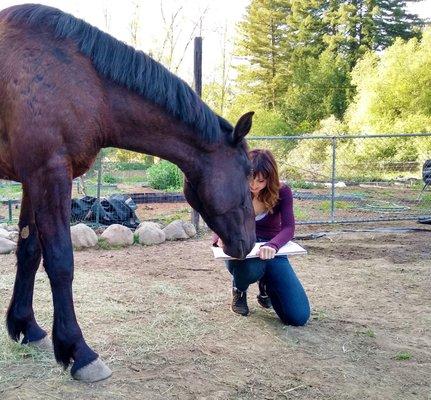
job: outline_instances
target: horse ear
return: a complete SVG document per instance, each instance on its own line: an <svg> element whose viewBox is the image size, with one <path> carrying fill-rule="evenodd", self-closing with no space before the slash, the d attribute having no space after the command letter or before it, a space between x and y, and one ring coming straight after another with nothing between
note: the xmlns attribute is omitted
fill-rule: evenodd
<svg viewBox="0 0 431 400"><path fill-rule="evenodd" d="M252 118L254 114L254 111L252 111L247 113L240 117L234 129L233 134L234 143L236 144L240 142L249 132L251 130L252 122Z"/></svg>

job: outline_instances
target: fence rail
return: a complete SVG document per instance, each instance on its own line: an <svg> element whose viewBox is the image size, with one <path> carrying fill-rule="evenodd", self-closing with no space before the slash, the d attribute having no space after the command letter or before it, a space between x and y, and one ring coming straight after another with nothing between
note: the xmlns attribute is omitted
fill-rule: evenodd
<svg viewBox="0 0 431 400"><path fill-rule="evenodd" d="M425 182L422 169L426 160L431 159L431 133L415 133L410 134L347 135L261 136L248 139L251 148L258 147L268 148L273 152L279 166L280 178L292 187L295 199L294 206L297 224L350 223L431 219L431 190L424 190ZM73 198L79 198L85 194L99 199L114 194L129 194L138 205L137 212L139 218L143 220L163 218L174 216L190 217L190 210L181 193L156 192L147 186L146 169L149 163L116 163L109 160L109 155L102 153L90 171L81 178L75 180L73 187ZM14 222L18 219L21 194L20 184L0 180L0 211L3 221ZM156 203L172 203L164 206L148 206ZM100 222L96 208L96 223ZM163 207L157 215L157 207Z"/></svg>

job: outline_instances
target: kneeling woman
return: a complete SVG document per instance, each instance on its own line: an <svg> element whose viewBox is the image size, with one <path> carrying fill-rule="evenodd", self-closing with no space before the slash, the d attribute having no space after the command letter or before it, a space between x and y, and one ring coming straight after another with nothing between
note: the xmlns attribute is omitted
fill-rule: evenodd
<svg viewBox="0 0 431 400"><path fill-rule="evenodd" d="M250 183L256 222L256 234L258 242L266 242L259 249L259 258L250 258L242 260L227 260L227 267L233 278L233 288L232 311L243 316L249 315L249 309L247 303L247 290L249 285L255 282L259 283L258 303L265 308L273 307L283 323L298 326L304 325L310 317L310 308L307 296L287 257L276 255L277 250L293 238L295 225L293 210L293 196L290 188L280 184L277 166L272 153L266 150L255 149L248 154L252 164L253 173ZM221 246L222 242L218 237L214 236L214 244Z"/></svg>

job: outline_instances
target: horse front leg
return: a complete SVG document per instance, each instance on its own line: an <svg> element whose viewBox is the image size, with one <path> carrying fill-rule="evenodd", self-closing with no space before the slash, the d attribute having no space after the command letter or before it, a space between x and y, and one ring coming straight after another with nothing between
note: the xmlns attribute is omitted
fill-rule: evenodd
<svg viewBox="0 0 431 400"><path fill-rule="evenodd" d="M110 376L112 372L99 358L97 354L86 344L76 318L73 301L72 287L73 275L73 252L70 231L71 196L72 180L67 168L54 166L39 174L31 183L32 187L31 199L35 207L35 220L39 233L42 249L44 266L49 278L51 287L54 307L53 337L54 353L57 361L67 368L73 360L71 374L76 379L91 382L99 381Z"/></svg>
<svg viewBox="0 0 431 400"><path fill-rule="evenodd" d="M41 260L41 249L34 217L34 213L26 190L24 187L19 220L19 228L20 234L16 253L17 259L17 269L13 295L7 313L7 328L10 336L14 341L19 341L23 335L22 343L35 345L40 348L50 349L52 347L45 331L36 323L32 304L35 276Z"/></svg>

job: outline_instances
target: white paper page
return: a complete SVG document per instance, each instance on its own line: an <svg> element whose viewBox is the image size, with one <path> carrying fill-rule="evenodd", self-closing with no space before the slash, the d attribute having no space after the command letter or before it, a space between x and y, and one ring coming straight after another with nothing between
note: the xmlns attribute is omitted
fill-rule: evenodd
<svg viewBox="0 0 431 400"><path fill-rule="evenodd" d="M290 256L295 255L300 255L307 254L306 250L295 242L289 241L287 244L280 248L276 255L286 255ZM213 246L212 249L215 259L225 260L230 259L234 259L223 252L222 248ZM257 242L251 252L245 258L258 258L257 253L259 249L265 242Z"/></svg>

